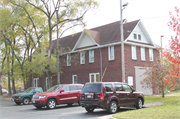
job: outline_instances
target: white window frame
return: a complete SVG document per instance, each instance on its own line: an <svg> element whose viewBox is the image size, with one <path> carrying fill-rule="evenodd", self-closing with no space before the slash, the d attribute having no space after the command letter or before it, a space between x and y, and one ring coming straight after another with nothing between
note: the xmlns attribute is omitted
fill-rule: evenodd
<svg viewBox="0 0 180 119"><path fill-rule="evenodd" d="M153 53L153 49L149 48L149 61L154 61Z"/></svg>
<svg viewBox="0 0 180 119"><path fill-rule="evenodd" d="M132 59L135 60L137 60L137 57L136 46L131 46Z"/></svg>
<svg viewBox="0 0 180 119"><path fill-rule="evenodd" d="M71 54L67 54L67 66L71 66Z"/></svg>
<svg viewBox="0 0 180 119"><path fill-rule="evenodd" d="M110 46L110 47L108 47L108 58L109 60L114 60L115 59L115 55L114 55L114 46ZM111 49L111 48L113 48ZM113 50L112 49L113 49Z"/></svg>
<svg viewBox="0 0 180 119"><path fill-rule="evenodd" d="M94 75L94 82L97 82L96 77L96 75L99 75L99 83L101 81L100 77L100 73L89 73L89 82L91 83L92 82L93 84L91 77L91 75Z"/></svg>
<svg viewBox="0 0 180 119"><path fill-rule="evenodd" d="M142 38L141 34L137 34L137 40L141 41L142 39ZM140 35L140 40L139 38Z"/></svg>
<svg viewBox="0 0 180 119"><path fill-rule="evenodd" d="M80 64L85 64L85 52L81 52L80 55ZM83 60L83 58L84 59L84 63ZM83 57L84 55L84 58Z"/></svg>
<svg viewBox="0 0 180 119"><path fill-rule="evenodd" d="M141 60L144 61L146 60L145 55L145 47L141 47Z"/></svg>
<svg viewBox="0 0 180 119"><path fill-rule="evenodd" d="M39 83L39 78L34 78L34 87L38 87ZM37 84L37 82L38 82L38 83Z"/></svg>
<svg viewBox="0 0 180 119"><path fill-rule="evenodd" d="M89 50L89 63L94 63L94 50Z"/></svg>
<svg viewBox="0 0 180 119"><path fill-rule="evenodd" d="M133 39L138 40L137 39L138 39L138 37L136 33L133 33ZM134 38L134 35L136 35L136 39Z"/></svg>
<svg viewBox="0 0 180 119"><path fill-rule="evenodd" d="M77 75L72 75L72 84L77 84ZM75 76L76 78L76 83L75 80Z"/></svg>

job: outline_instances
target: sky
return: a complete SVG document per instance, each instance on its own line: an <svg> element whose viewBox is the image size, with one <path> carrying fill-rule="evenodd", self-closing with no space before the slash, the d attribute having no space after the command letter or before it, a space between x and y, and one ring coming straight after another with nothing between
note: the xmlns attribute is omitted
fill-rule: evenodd
<svg viewBox="0 0 180 119"><path fill-rule="evenodd" d="M128 1L128 5L123 11L123 19L125 19L128 21L132 21L136 20L141 19L141 20L150 36L154 43L160 46L160 36L163 35L162 42L162 46L164 47L168 47L169 41L173 33L169 28L167 25L168 21L170 21L169 11L170 12L175 13L174 9L176 5L179 9L180 7L180 0L122 0L122 4L127 3ZM95 27L100 26L120 20L120 0L95 0L99 2L99 5L98 9L90 11L86 14L85 19L84 19L87 24L87 25L86 29L90 29ZM82 28L81 31L83 30Z"/></svg>

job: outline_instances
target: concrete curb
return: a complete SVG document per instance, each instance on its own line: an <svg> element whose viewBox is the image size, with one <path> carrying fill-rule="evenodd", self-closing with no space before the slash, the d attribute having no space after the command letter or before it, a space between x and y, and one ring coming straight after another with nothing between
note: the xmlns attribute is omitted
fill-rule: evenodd
<svg viewBox="0 0 180 119"><path fill-rule="evenodd" d="M108 115L106 116L100 117L97 119L118 119L111 116L113 115Z"/></svg>

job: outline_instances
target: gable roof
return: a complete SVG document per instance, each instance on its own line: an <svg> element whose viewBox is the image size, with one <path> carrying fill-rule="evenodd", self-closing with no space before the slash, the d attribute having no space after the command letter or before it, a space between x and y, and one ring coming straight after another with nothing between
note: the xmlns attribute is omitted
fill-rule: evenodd
<svg viewBox="0 0 180 119"><path fill-rule="evenodd" d="M115 43L119 43L121 42L120 37L120 21L116 21L118 22L115 22L101 26L87 30L88 35L96 42L98 46L106 45ZM69 48L75 50L76 50L75 47L77 43L82 35L84 31L82 32L76 33L75 35L71 35L64 37L60 38L59 41L59 47L60 45L63 49L63 53L65 53L69 52ZM139 24L140 20L135 20L137 21L128 22L123 24L124 36L124 40L126 40L132 32L135 27ZM52 42L53 49L56 49L57 42L58 41L54 40Z"/></svg>

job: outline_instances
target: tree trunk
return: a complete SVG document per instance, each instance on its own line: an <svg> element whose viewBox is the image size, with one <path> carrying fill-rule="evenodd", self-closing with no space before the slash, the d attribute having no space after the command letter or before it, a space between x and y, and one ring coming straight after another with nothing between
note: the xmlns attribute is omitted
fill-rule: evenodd
<svg viewBox="0 0 180 119"><path fill-rule="evenodd" d="M47 90L46 87L46 83L45 74L44 71L42 75L43 81L43 90L46 91Z"/></svg>
<svg viewBox="0 0 180 119"><path fill-rule="evenodd" d="M2 91L1 82L1 75L2 75L0 71L0 95L2 95Z"/></svg>
<svg viewBox="0 0 180 119"><path fill-rule="evenodd" d="M10 70L8 68L8 87L9 95L11 95L11 91L10 78ZM10 52L8 51L7 64L9 68L10 61L9 63L9 56Z"/></svg>
<svg viewBox="0 0 180 119"><path fill-rule="evenodd" d="M12 66L11 71L12 83L13 94L17 93L16 92L15 87L15 82L13 77L14 73L13 75L14 71L13 73L14 61L14 52L12 50Z"/></svg>
<svg viewBox="0 0 180 119"><path fill-rule="evenodd" d="M164 98L164 81L163 80L165 79L162 79L162 98Z"/></svg>

